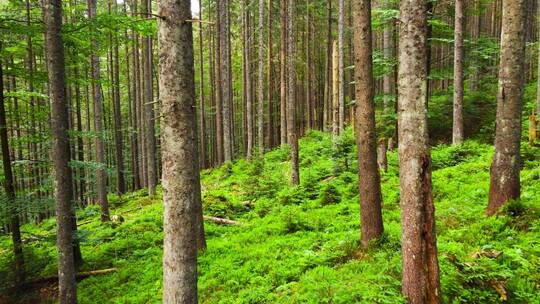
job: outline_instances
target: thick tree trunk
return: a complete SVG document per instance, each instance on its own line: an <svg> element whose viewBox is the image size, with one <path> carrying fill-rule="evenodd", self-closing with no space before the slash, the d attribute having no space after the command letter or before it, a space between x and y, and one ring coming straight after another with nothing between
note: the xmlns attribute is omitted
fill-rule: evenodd
<svg viewBox="0 0 540 304"><path fill-rule="evenodd" d="M501 48L499 74L499 89L497 101L496 130L495 146L493 160L491 166L489 200L487 215L493 215L509 200L520 198L520 152L521 118L525 48L525 0L503 0L503 19L501 39Z"/></svg>
<svg viewBox="0 0 540 304"><path fill-rule="evenodd" d="M96 174L96 184L99 203L101 207L101 220L105 222L110 220L108 199L107 198L107 178L105 156L103 124L103 101L100 80L100 61L99 57L96 53L99 48L98 41L94 39L91 42L93 51L90 56L93 84L92 88L94 105L94 127L97 134L95 141L96 149L96 161L99 165ZM88 0L88 17L91 19L95 18L96 14L96 0Z"/></svg>
<svg viewBox="0 0 540 304"><path fill-rule="evenodd" d="M452 144L457 145L462 144L464 139L463 112L463 103L464 79L463 81L464 74L463 70L464 48L463 44L464 22L464 0L456 0L455 3L454 50L454 84L453 107L453 123Z"/></svg>
<svg viewBox="0 0 540 304"><path fill-rule="evenodd" d="M355 30L354 37L356 98L356 126L355 130L358 153L359 190L361 214L361 241L362 247L367 248L370 241L381 237L383 232L383 225L381 207L382 200L379 171L377 164L377 144L375 122L374 88L372 60L371 1L367 0L353 0L354 26Z"/></svg>
<svg viewBox="0 0 540 304"><path fill-rule="evenodd" d="M287 74L287 46L287 0L280 0L280 132L280 141L281 145L287 144L287 106Z"/></svg>
<svg viewBox="0 0 540 304"><path fill-rule="evenodd" d="M194 60L191 23L176 21L191 19L190 1L184 0L180 1L164 0L159 2L159 15L163 17L159 22L158 32L160 67L159 79L160 97L162 102L161 111L162 164L163 169L164 234L163 275L163 303L197 303L197 249L198 215L196 214L200 207L200 182L197 152L197 134L195 104Z"/></svg>
<svg viewBox="0 0 540 304"><path fill-rule="evenodd" d="M287 45L288 79L287 106L287 127L288 143L291 149L291 183L294 185L299 185L300 180L299 171L299 161L298 140L297 135L295 107L296 107L296 71L294 63L296 46L295 39L295 24L294 20L295 16L295 0L288 0L287 9Z"/></svg>
<svg viewBox="0 0 540 304"><path fill-rule="evenodd" d="M15 278L17 286L25 281L24 260L21 237L19 215L17 211L16 194L10 156L7 125L6 121L6 117L3 80L3 74L2 63L0 60L0 140L2 152L2 161L4 173L4 189L7 196L9 205L10 227L13 245L13 249L15 264ZM2 49L2 42L0 42L0 52Z"/></svg>
<svg viewBox="0 0 540 304"><path fill-rule="evenodd" d="M264 82L265 78L264 69L265 56L264 55L264 7L264 0L259 0L259 9L258 32L258 78L257 91L258 101L257 105L258 127L258 153L260 158L262 158L264 151L264 142L265 144L264 135Z"/></svg>
<svg viewBox="0 0 540 304"><path fill-rule="evenodd" d="M147 170L147 182L148 192L150 196L155 196L156 192L157 176L156 149L156 144L154 122L153 80L152 45L152 37L143 37L143 69L144 91L144 109L146 154ZM151 0L143 0L143 13L147 14L151 12Z"/></svg>
<svg viewBox="0 0 540 304"><path fill-rule="evenodd" d="M45 41L47 56L47 63L51 108L51 123L53 138L54 187L56 207L57 226L58 265L59 287L59 303L77 303L75 274L76 270L73 252L73 233L74 215L72 202L73 198L72 179L72 174L69 162L71 158L68 135L68 107L65 96L66 85L65 80L64 51L61 34L62 12L61 14L62 5L60 0L50 0L46 2L44 21L46 26Z"/></svg>
<svg viewBox="0 0 540 304"><path fill-rule="evenodd" d="M427 16L425 0L410 0L400 2L400 24L399 87L398 112L399 133L400 192L402 239L402 292L411 304L439 303L440 292L439 273L436 244L434 209L431 179L431 161L428 138L426 102L427 82Z"/></svg>

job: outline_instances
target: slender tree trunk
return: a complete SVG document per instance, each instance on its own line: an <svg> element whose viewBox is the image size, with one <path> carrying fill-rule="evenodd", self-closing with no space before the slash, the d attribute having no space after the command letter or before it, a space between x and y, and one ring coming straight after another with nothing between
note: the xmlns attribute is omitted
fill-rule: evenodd
<svg viewBox="0 0 540 304"><path fill-rule="evenodd" d="M77 303L75 274L76 270L73 252L73 233L74 215L72 202L73 198L72 179L72 174L69 162L71 158L68 135L68 107L65 96L66 85L65 80L64 52L61 34L62 12L62 4L60 0L50 0L46 2L44 21L46 26L45 40L47 55L47 64L51 106L51 122L53 137L54 188L56 205L57 225L58 264L59 286L59 303Z"/></svg>
<svg viewBox="0 0 540 304"><path fill-rule="evenodd" d="M344 55L343 57L344 49L344 0L338 0L338 64L338 101L339 105L338 120L338 127L340 135L343 132L345 120L345 111L344 88Z"/></svg>
<svg viewBox="0 0 540 304"><path fill-rule="evenodd" d="M497 101L496 132L493 160L491 166L489 200L487 215L493 215L509 200L520 198L520 162L521 112L522 108L524 60L525 54L525 39L524 35L525 25L525 14L526 0L503 0L503 11L499 76L499 89Z"/></svg>
<svg viewBox="0 0 540 304"><path fill-rule="evenodd" d="M99 44L97 40L93 39L91 43L92 45L92 52L90 56L92 71L93 88L92 86L94 105L94 127L97 134L95 141L96 149L96 161L99 165L96 174L96 184L99 203L101 207L101 220L105 222L110 220L109 211L109 206L107 196L107 175L106 170L103 125L103 105L100 75L100 61L99 57L96 53L99 48ZM95 18L96 14L96 0L88 0L88 18L91 19Z"/></svg>
<svg viewBox="0 0 540 304"><path fill-rule="evenodd" d="M473 15L474 20L472 26L472 41L474 46L477 47L479 42L480 35L482 26L481 0L474 0L475 10L474 17ZM480 68L476 62L472 66L473 71L470 80L470 90L473 92L477 91L480 80Z"/></svg>
<svg viewBox="0 0 540 304"><path fill-rule="evenodd" d="M163 17L159 22L158 32L160 65L159 81L161 108L161 128L162 148L164 219L163 289L163 303L197 303L197 247L198 217L197 213L200 209L200 181L197 148L197 134L195 105L194 56L192 37L192 25L188 22L177 22L177 20L191 20L190 1L184 0L178 1L164 0L159 2L159 15Z"/></svg>
<svg viewBox="0 0 540 304"><path fill-rule="evenodd" d="M463 68L464 48L463 44L464 22L464 0L455 0L455 10L454 55L454 84L453 107L453 129L452 144L457 145L462 144L464 139L463 112L463 99L464 81L463 79L464 75Z"/></svg>
<svg viewBox="0 0 540 304"><path fill-rule="evenodd" d="M232 136L233 138L231 99L232 94L231 89L231 73L230 40L229 36L230 32L230 13L229 0L218 0L220 19L219 35L220 53L220 64L219 69L221 85L222 124L223 132L223 161L227 162L232 160L233 154L233 147Z"/></svg>
<svg viewBox="0 0 540 304"><path fill-rule="evenodd" d="M280 131L280 142L282 146L287 142L287 97L287 66L287 28L287 0L280 0Z"/></svg>
<svg viewBox="0 0 540 304"><path fill-rule="evenodd" d="M267 57L267 68L268 90L268 127L267 131L268 135L268 148L272 149L275 145L274 132L274 97L273 93L274 88L273 69L273 44L272 13L272 0L268 0L268 39L267 46L268 50Z"/></svg>
<svg viewBox="0 0 540 304"><path fill-rule="evenodd" d="M356 127L355 131L357 140L358 158L359 190L361 214L361 241L362 247L367 248L370 241L381 237L383 232L383 225L381 207L382 200L379 171L377 165L377 145L375 121L374 87L372 65L372 41L371 18L371 0L353 0L353 7L355 35L354 45L355 59L356 109Z"/></svg>
<svg viewBox="0 0 540 304"><path fill-rule="evenodd" d="M287 127L288 143L291 149L291 183L294 185L299 185L300 180L299 169L299 161L298 140L297 135L295 107L296 107L296 71L294 63L294 59L296 54L295 31L295 24L294 20L295 14L295 0L288 0L287 9L287 45L288 79L287 106Z"/></svg>
<svg viewBox="0 0 540 304"><path fill-rule="evenodd" d="M114 127L115 157L116 162L117 188L118 195L123 195L126 191L125 184L123 151L122 128L122 119L120 101L120 84L119 71L120 67L119 60L119 44L117 36L115 35L114 39L111 39L113 50L112 54L113 72L113 105ZM118 4L114 1L114 13L118 12L117 8Z"/></svg>
<svg viewBox="0 0 540 304"><path fill-rule="evenodd" d="M258 32L258 81L257 88L258 102L257 106L258 126L258 147L259 157L262 158L264 151L264 142L265 144L264 135L264 82L265 78L264 71L264 64L265 60L264 51L264 6L264 0L259 0L259 9Z"/></svg>
<svg viewBox="0 0 540 304"><path fill-rule="evenodd" d="M332 84L332 61L333 56L332 47L332 0L327 0L327 27L326 56L325 79L324 91L323 106L323 130L327 132L329 122L332 118L333 106L333 97L331 84Z"/></svg>
<svg viewBox="0 0 540 304"><path fill-rule="evenodd" d="M206 129L205 112L205 103L204 80L204 71L203 44L203 23L198 23L199 31L198 35L199 41L199 101L199 142L200 164L202 169L207 167L206 139L205 133ZM199 1L199 19L203 20L202 9L201 1Z"/></svg>
<svg viewBox="0 0 540 304"><path fill-rule="evenodd" d="M8 200L9 205L10 227L13 245L13 249L15 264L15 278L17 286L25 281L24 259L21 238L20 223L16 199L15 185L13 175L9 150L8 133L6 119L5 103L4 94L2 61L0 61L0 140L2 152L2 158L4 174L4 187ZM0 42L0 52L2 49L2 42Z"/></svg>
<svg viewBox="0 0 540 304"><path fill-rule="evenodd" d="M393 102L394 98L393 96L395 92L395 70L393 67L392 70L385 74L383 78L383 109L385 116L389 115L393 112L394 108ZM385 60L389 61L394 59L395 54L394 53L395 44L393 35L394 29L393 21L389 21L385 25L383 33L383 53ZM389 5L387 8L391 8Z"/></svg>
<svg viewBox="0 0 540 304"><path fill-rule="evenodd" d="M339 134L339 73L339 57L338 42L334 40L333 46L332 59L333 57L332 70L332 78L333 82L332 87L332 134L334 145L336 141Z"/></svg>
<svg viewBox="0 0 540 304"><path fill-rule="evenodd" d="M400 2L400 24L399 87L398 114L399 130L400 192L402 239L402 292L411 304L439 303L440 289L436 242L434 210L431 179L431 160L428 139L426 102L427 71L426 60L427 52L427 21L426 0L411 0Z"/></svg>
<svg viewBox="0 0 540 304"><path fill-rule="evenodd" d="M141 153L139 137L140 123L138 116L139 110L140 90L139 81L140 77L139 60L139 53L138 34L134 31L132 31L132 39L133 43L132 54L132 68L133 72L132 85L132 95L131 105L132 111L131 115L132 125L131 135L132 155L132 169L134 189L140 189L142 184L140 170L141 163L140 160ZM133 18L137 13L137 0L131 0L131 14Z"/></svg>
<svg viewBox="0 0 540 304"><path fill-rule="evenodd" d="M157 175L156 152L156 144L154 124L154 112L153 89L153 83L152 42L152 38L149 36L143 38L143 59L144 99L145 138L146 148L147 174L147 182L148 192L150 196L155 196L156 192ZM151 12L151 0L143 0L143 12L147 14Z"/></svg>
<svg viewBox="0 0 540 304"><path fill-rule="evenodd" d="M538 66L537 70L538 72L537 77L538 75L537 96L537 104L536 106L537 116L540 117L540 45L539 43L538 56ZM538 32L539 42L540 40L540 2L537 6L537 10L538 10L537 14Z"/></svg>

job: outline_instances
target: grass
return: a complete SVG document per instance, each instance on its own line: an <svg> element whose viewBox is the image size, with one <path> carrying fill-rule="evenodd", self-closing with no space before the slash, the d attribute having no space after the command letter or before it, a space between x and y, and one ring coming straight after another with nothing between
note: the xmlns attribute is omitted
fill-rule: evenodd
<svg viewBox="0 0 540 304"><path fill-rule="evenodd" d="M312 131L300 141L301 186L289 186L288 150L284 147L267 153L264 158L250 163L243 159L202 173L204 213L208 215L230 218L242 223L237 226L222 226L205 222L208 250L199 254L199 294L201 303L406 303L400 294L401 261L400 248L399 182L396 152L389 152L389 171L382 174L385 236L365 251L358 250L360 234L355 149L350 129L341 141L343 154L333 155L329 135ZM540 151L536 148L523 148L522 193L520 202L512 202L497 218L484 216L487 199L492 148L474 141L469 141L458 147L441 145L433 148L433 191L436 207L438 241L443 303L540 303L540 211L540 170L536 161ZM78 286L80 304L104 301L111 303L157 303L161 302L162 207L159 199L149 200L144 190L121 197L111 197L114 215L133 210L123 215L126 221L119 225L99 224L97 206L92 206L78 212L79 221L97 220L80 228L79 232L85 264L83 270L117 267L119 272L82 280ZM56 260L54 235L55 221L50 218L39 225L24 225L24 236L31 234L43 237L41 241L26 244L24 253L31 276L36 277L53 274L56 270ZM0 284L12 281L10 242L6 235L0 238Z"/></svg>

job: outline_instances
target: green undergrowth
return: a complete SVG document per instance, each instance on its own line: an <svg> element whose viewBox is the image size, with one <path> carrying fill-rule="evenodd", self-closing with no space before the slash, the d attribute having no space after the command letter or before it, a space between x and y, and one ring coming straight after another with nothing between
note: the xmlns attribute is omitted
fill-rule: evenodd
<svg viewBox="0 0 540 304"><path fill-rule="evenodd" d="M301 184L295 188L289 185L289 153L286 147L269 152L262 159L251 162L242 159L202 173L204 214L237 220L240 224L235 226L220 226L209 222L205 223L208 249L199 255L199 293L201 303L406 303L400 294L401 261L400 246L399 182L396 151L390 152L388 172L382 174L384 237L366 250L359 250L359 226L358 181L354 142L349 129L339 143L340 153L333 153L329 135L312 131L300 141ZM441 145L433 148L433 194L436 206L438 242L443 303L540 303L540 214L539 149L523 147L522 193L520 202L511 202L497 217L484 216L487 199L492 148L472 140L457 147ZM79 303L159 303L161 299L162 207L158 199L148 199L144 190L121 197L111 197L114 214L122 214L126 221L118 225L98 223L98 207L92 206L78 212L79 222L93 221L78 228L85 263L82 270L116 267L117 273L91 277L79 282ZM54 220L49 219L38 225L24 225L23 237L32 236L40 240L25 244L24 253L32 277L51 275L56 271ZM12 261L9 238L1 237L0 279L3 284L12 278L10 265Z"/></svg>

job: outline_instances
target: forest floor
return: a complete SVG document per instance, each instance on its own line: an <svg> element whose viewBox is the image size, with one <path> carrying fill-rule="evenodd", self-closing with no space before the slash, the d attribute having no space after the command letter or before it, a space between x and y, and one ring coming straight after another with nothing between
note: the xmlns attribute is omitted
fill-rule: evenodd
<svg viewBox="0 0 540 304"><path fill-rule="evenodd" d="M248 162L243 159L202 173L204 214L238 221L238 225L219 225L209 221L205 223L208 249L199 255L199 296L202 303L405 303L400 294L401 262L400 245L399 181L396 151L390 152L388 172L382 174L384 237L366 250L358 250L360 233L356 155L352 133L349 129L340 140L341 157L333 155L329 135L312 131L300 141L301 186L289 186L288 148L284 147L267 153L262 160ZM443 303L540 303L540 169L538 165L539 149L523 146L522 194L520 202L510 202L498 217L485 217L492 147L469 140L464 145L457 147L441 145L433 148L433 190L436 207L438 244ZM79 237L85 262L81 271L116 268L115 272L83 279L78 285L79 303L161 303L162 216L160 196L151 200L143 190L120 197L110 196L112 214L121 214L126 222L102 224L98 221L99 207L91 206L78 211ZM23 238L33 237L25 242L24 252L30 277L37 278L52 275L56 273L55 220L49 219L38 225L23 225ZM0 244L0 286L12 282L10 241L8 236L1 236ZM51 301L48 291L44 293L43 302Z"/></svg>

